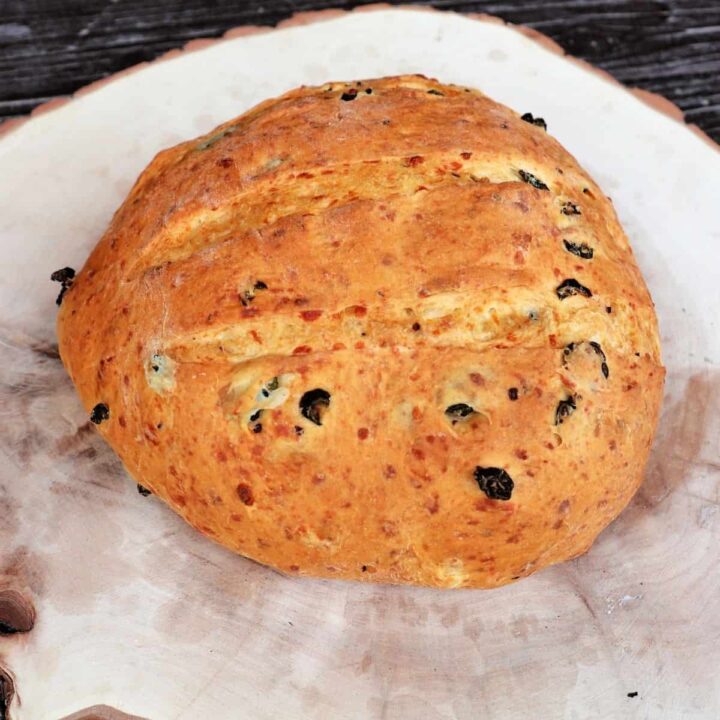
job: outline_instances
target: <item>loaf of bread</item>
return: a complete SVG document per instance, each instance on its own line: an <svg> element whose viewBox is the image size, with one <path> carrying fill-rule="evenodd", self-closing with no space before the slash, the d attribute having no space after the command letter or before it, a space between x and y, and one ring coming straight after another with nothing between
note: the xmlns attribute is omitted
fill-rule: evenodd
<svg viewBox="0 0 720 720"><path fill-rule="evenodd" d="M91 418L136 481L166 502L192 526L230 549L289 574L446 587L495 587L585 552L602 529L623 509L641 482L659 412L664 376L653 304L611 203L567 151L548 134L543 119L516 113L474 90L412 76L301 88L267 101L203 137L161 152L144 171L77 278L65 272L58 330L62 359Z"/></svg>

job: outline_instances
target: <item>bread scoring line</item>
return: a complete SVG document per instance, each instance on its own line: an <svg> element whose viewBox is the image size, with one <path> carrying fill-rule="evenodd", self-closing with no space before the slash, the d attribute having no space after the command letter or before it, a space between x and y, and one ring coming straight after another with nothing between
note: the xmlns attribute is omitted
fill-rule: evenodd
<svg viewBox="0 0 720 720"><path fill-rule="evenodd" d="M552 198L560 203L571 198L558 191L558 182L549 168L529 164L520 157L507 158L501 166L497 161L466 162L456 169L451 168L466 151L459 148L450 151L411 156L393 156L298 169L283 175L269 171L253 177L261 178L243 190L223 200L222 208L215 211L208 208L198 209L187 217L166 225L152 236L127 272L125 282L132 282L138 275L151 273L161 267L186 260L227 242L237 242L254 233L260 233L288 218L309 216L319 217L331 210L335 211L354 203L368 201L391 202L423 192L431 192L449 185L523 186L529 182L520 176L530 168L532 177L542 177ZM267 213L268 205L265 199L272 188L282 188L284 205L279 208L277 214ZM239 221L254 209L265 210L263 219L243 226ZM349 192L344 200L333 204L332 193L337 192L339 179L344 180ZM365 180L365 186L374 191L357 194L351 189L358 186L360 180ZM574 221L562 214L558 207L558 226L567 226ZM250 197L264 199L254 204L242 205L242 200ZM368 168L359 179L357 169ZM202 233L204 242L192 242ZM159 245L161 251L153 256L153 249ZM563 180L575 178L568 173ZM335 173L346 170L342 176Z"/></svg>
<svg viewBox="0 0 720 720"><path fill-rule="evenodd" d="M264 361L277 358L287 359L347 352L368 352L409 353L426 350L457 350L477 353L496 350L511 349L560 351L568 343L594 339L611 348L618 344L605 333L599 333L598 324L577 320L575 312L560 318L548 307L536 311L537 319L528 318L522 325L520 314L506 316L505 329L495 334L485 333L483 338L471 337L470 342L448 342L448 332L425 335L421 324L412 316L407 318L404 329L401 322L376 322L367 327L367 332L363 334L340 320L326 326L322 331L298 333L304 326L298 323L289 327L284 316L275 317L276 324L283 327L286 334L269 343L252 341L253 332L263 332L262 328L251 328L242 323L229 323L223 327L202 333L202 340L193 332L169 338L154 346L154 353L166 355L175 362L183 364L222 361L237 365ZM593 319L603 322L603 332L609 329L603 310L583 308L585 315L592 313ZM470 333L461 327L454 334ZM557 344L553 346L547 338L554 338ZM420 325L420 329L412 330L415 324Z"/></svg>

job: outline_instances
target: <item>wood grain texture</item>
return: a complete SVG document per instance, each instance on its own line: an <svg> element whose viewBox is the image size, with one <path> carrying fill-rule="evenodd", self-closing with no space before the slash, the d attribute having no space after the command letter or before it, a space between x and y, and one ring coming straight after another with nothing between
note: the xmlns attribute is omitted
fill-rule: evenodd
<svg viewBox="0 0 720 720"><path fill-rule="evenodd" d="M717 154L680 126L580 67L567 63L562 93L553 92L562 59L496 25L408 12L404 43L398 43L387 13L362 13L293 30L296 51L316 61L303 67L282 51L286 34L268 33L166 64L162 73L138 72L131 83L113 82L65 111L49 113L0 138L0 257L13 272L0 273L0 575L35 605L36 629L0 639L1 665L15 684L12 720L58 720L100 702L149 720L336 719L348 720L515 720L529 718L588 720L707 720L720 717L720 602L717 567L720 544L720 312L716 277L720 164ZM381 62L393 67L423 60L429 73L479 85L514 108L540 109L556 133L611 193L653 294L664 331L663 354L669 372L664 415L644 485L625 511L584 556L490 593L427 590L289 578L224 551L181 522L153 496L142 497L112 452L92 428L57 357L53 331L57 285L47 279L54 269L82 264L143 166L159 148L192 136L286 87L328 77L373 76ZM363 37L363 65L345 51L348 37ZM237 83L245 68L263 68L262 80ZM571 118L564 109L567 96L577 104Z"/></svg>
<svg viewBox="0 0 720 720"><path fill-rule="evenodd" d="M249 24L273 25L296 12L334 7L347 9L368 3L331 0L213 0L0 0L0 119L26 113L39 104L73 92L91 82L157 56L194 38L217 37L232 27ZM665 95L685 112L687 121L695 123L716 140L720 140L720 3L712 0L515 0L488 2L461 2L449 0L420 3L447 10L491 13L511 22L535 28L558 42L566 51L611 72L620 82Z"/></svg>

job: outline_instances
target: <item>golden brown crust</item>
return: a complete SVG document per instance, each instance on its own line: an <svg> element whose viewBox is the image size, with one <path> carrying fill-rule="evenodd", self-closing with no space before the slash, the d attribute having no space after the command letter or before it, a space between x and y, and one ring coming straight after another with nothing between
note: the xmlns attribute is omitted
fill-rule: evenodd
<svg viewBox="0 0 720 720"><path fill-rule="evenodd" d="M160 153L140 178L63 301L58 325L62 358L88 410L102 401L111 411L99 428L137 480L159 495L196 528L242 554L292 573L449 587L493 587L576 555L622 510L641 481L659 410L664 375L652 302L610 202L567 152L541 129L475 91L413 76L298 89L261 105L206 136ZM509 500L489 498L474 474L476 468L503 468L515 483ZM317 388L319 403L301 412L302 395Z"/></svg>

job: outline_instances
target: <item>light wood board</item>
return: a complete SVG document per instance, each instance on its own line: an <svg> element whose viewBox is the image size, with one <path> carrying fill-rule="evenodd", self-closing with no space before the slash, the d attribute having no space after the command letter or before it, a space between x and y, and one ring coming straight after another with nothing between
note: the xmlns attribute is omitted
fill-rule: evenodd
<svg viewBox="0 0 720 720"><path fill-rule="evenodd" d="M15 720L56 720L91 706L106 705L151 720L322 719L373 720L568 719L623 718L703 720L720 717L720 153L689 129L597 74L501 24L442 13L377 10L226 40L126 75L5 133L0 140L0 589L16 588L34 604L38 616L33 631L0 638L0 664L15 680L10 715ZM663 417L644 486L629 507L582 558L495 591L442 591L287 578L225 551L196 533L153 497L142 498L112 452L91 429L53 348L57 287L48 282L51 271L66 265L80 267L139 172L159 149L204 132L260 101L301 84L379 76L413 71L479 88L502 103L546 118L550 131L573 153L613 199L658 307L668 378Z"/></svg>

